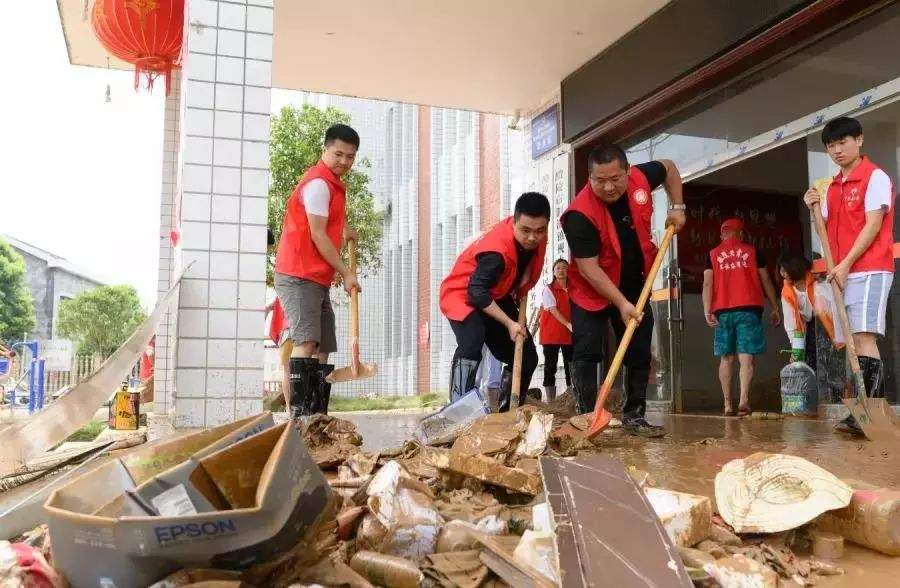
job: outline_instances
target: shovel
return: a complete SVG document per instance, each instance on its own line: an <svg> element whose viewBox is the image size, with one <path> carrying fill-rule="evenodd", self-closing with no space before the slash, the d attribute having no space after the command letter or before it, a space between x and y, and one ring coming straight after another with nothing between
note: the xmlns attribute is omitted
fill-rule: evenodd
<svg viewBox="0 0 900 588"><path fill-rule="evenodd" d="M516 340L514 350L513 368L510 399L510 406L514 398L518 403L521 387L521 381L522 361L525 337L520 335ZM519 300L519 305L518 324L525 329L526 321L527 293Z"/></svg>
<svg viewBox="0 0 900 588"><path fill-rule="evenodd" d="M639 323L637 319L633 318L628 321L627 326L598 395L595 405L594 416L586 435L588 439L592 439L601 433L609 424L613 415L605 408L605 404L622 363L628 346ZM642 314L650 295L653 283L673 237L675 233L675 227L671 224L667 228L653 263L647 276L635 309Z"/></svg>
<svg viewBox="0 0 900 588"><path fill-rule="evenodd" d="M851 330L841 288L835 279L831 283L839 318L845 335L847 353L852 375L852 381L857 393L857 397L842 400L863 431L866 437L874 441L891 441L900 442L900 430L896 425L895 416L891 407L884 398L871 398L867 395ZM835 265L830 249L827 233L820 206L816 204L813 208L814 221L828 272L832 271ZM824 197L823 190L816 186L819 193Z"/></svg>
<svg viewBox="0 0 900 588"><path fill-rule="evenodd" d="M350 308L351 366L335 369L325 380L331 384L343 382L368 379L376 375L379 367L375 364L364 364L360 362L359 353L359 313L358 290L354 288L351 293ZM350 269L355 275L357 267L357 242L351 239L348 243Z"/></svg>

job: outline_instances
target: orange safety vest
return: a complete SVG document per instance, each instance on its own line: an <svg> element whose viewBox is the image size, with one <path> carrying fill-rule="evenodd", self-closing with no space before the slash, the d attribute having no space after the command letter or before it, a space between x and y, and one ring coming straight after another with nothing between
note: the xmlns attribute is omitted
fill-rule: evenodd
<svg viewBox="0 0 900 588"><path fill-rule="evenodd" d="M816 304L816 300L815 285L816 281L814 276L808 272L805 278L805 283L806 293L815 314L825 330L827 335L833 343L835 339L835 330L833 317L823 308ZM781 296L791 309L794 316L796 329L806 334L806 322L803 318L800 309L795 289L791 283L786 281L783 285ZM838 349L842 348L844 344L835 344Z"/></svg>

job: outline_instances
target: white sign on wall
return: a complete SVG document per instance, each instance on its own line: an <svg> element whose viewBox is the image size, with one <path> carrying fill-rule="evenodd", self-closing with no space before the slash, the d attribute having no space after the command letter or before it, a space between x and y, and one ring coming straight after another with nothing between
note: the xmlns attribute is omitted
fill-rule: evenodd
<svg viewBox="0 0 900 588"><path fill-rule="evenodd" d="M45 360L45 371L70 371L72 366L73 354L73 341L66 339L53 339L40 342L40 357Z"/></svg>

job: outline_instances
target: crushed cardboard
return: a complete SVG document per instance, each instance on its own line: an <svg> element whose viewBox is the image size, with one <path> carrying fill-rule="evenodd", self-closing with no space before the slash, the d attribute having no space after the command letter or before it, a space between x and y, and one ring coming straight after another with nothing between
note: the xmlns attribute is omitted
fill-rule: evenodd
<svg viewBox="0 0 900 588"><path fill-rule="evenodd" d="M476 549L472 550L447 553L437 553L427 556L425 564L422 568L424 575L442 588L478 588L483 586L490 572L480 559L481 550Z"/></svg>

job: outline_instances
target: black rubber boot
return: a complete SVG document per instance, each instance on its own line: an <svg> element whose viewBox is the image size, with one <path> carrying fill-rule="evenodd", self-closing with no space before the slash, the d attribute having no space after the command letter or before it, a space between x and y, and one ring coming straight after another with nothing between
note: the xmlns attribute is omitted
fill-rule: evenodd
<svg viewBox="0 0 900 588"><path fill-rule="evenodd" d="M556 397L556 385L546 386L545 385L544 390L546 397L546 402L548 403L554 401Z"/></svg>
<svg viewBox="0 0 900 588"><path fill-rule="evenodd" d="M326 381L327 376L332 373L336 367L332 364L318 364L318 373L319 385L313 408L314 413L328 414L328 408L332 384Z"/></svg>
<svg viewBox="0 0 900 588"><path fill-rule="evenodd" d="M468 392L476 387L475 382L480 361L462 358L454 358L451 368L450 397L450 403L454 402L460 399Z"/></svg>
<svg viewBox="0 0 900 588"><path fill-rule="evenodd" d="M504 366L501 375L500 392L498 400L498 412L506 412L510 410L512 387L512 371L508 366Z"/></svg>
<svg viewBox="0 0 900 588"><path fill-rule="evenodd" d="M884 391L883 362L879 359L866 356L859 356L859 362L867 395L872 398L884 398ZM836 431L849 434L860 437L866 436L852 414L839 422L835 427Z"/></svg>
<svg viewBox="0 0 900 588"><path fill-rule="evenodd" d="M299 358L291 357L290 362L290 382L291 386L289 411L292 418L313 414L313 406L315 398L318 394L318 360L313 358Z"/></svg>
<svg viewBox="0 0 900 588"><path fill-rule="evenodd" d="M574 361L571 364L573 386L579 414L589 413L594 411L598 390L598 381L599 363L586 361Z"/></svg>
<svg viewBox="0 0 900 588"><path fill-rule="evenodd" d="M633 435L648 437L659 437L665 435L665 429L651 424L645 420L646 400L646 391L649 379L650 368L636 368L626 367L624 375L625 379L625 395L622 421L624 430Z"/></svg>

